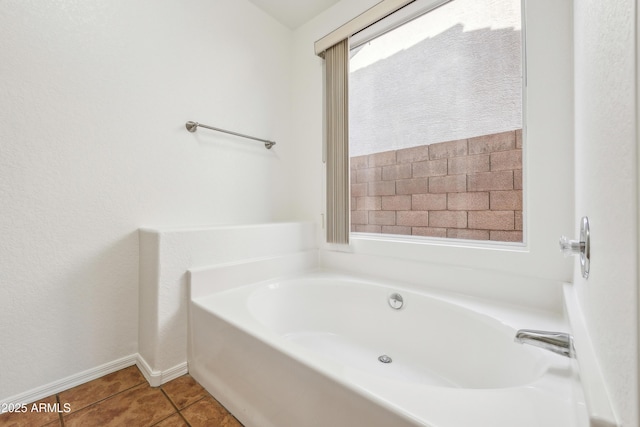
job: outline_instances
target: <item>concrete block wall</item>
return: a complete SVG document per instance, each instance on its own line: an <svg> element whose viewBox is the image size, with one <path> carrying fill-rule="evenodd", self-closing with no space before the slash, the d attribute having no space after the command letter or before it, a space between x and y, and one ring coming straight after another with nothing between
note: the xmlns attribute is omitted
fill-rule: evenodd
<svg viewBox="0 0 640 427"><path fill-rule="evenodd" d="M351 157L351 230L361 232L517 242L522 242L522 129L512 131L371 154Z"/></svg>

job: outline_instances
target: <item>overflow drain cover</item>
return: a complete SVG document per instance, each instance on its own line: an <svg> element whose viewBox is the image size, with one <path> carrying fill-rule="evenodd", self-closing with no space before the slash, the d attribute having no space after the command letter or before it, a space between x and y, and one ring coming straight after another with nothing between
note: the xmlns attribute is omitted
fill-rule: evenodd
<svg viewBox="0 0 640 427"><path fill-rule="evenodd" d="M379 356L378 360L383 363L391 363L392 361L392 359L387 355L383 355Z"/></svg>
<svg viewBox="0 0 640 427"><path fill-rule="evenodd" d="M390 307L396 310L398 310L402 308L404 303L403 297L398 293L394 293L389 296L388 301Z"/></svg>

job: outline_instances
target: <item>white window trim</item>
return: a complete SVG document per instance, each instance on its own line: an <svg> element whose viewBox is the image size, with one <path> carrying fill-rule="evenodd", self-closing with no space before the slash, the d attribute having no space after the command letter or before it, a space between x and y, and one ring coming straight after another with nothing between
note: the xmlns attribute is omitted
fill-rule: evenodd
<svg viewBox="0 0 640 427"><path fill-rule="evenodd" d="M520 246L481 242L450 239L425 239L420 241L391 235L351 235L351 247L354 254L401 259L467 268L478 268L562 281L571 281L572 260L565 260L558 251L557 240L560 235L572 232L574 200L573 185L573 131L572 4L570 0L523 0L523 17L526 29L526 84L524 94L525 127L523 137L530 141L523 148L523 177L526 244ZM332 248L322 246L326 251ZM531 175L537 178L531 181Z"/></svg>
<svg viewBox="0 0 640 427"><path fill-rule="evenodd" d="M384 0L364 12L315 42L314 46L316 55L322 56L324 51L342 40L353 36L377 22L407 6L407 11L402 13L416 13L415 9L419 8L420 13L424 13L425 9L431 8L432 9L452 0ZM350 45L354 47L352 40ZM363 43L366 41L359 41Z"/></svg>
<svg viewBox="0 0 640 427"><path fill-rule="evenodd" d="M415 19L440 7L454 0L415 0L373 23L354 34L350 38L350 45L352 49L360 46ZM388 17L391 19L384 19Z"/></svg>

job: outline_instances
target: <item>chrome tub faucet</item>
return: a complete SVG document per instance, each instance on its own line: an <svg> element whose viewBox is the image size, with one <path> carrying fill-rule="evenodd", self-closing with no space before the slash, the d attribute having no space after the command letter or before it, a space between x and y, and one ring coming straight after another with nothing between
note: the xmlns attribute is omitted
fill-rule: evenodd
<svg viewBox="0 0 640 427"><path fill-rule="evenodd" d="M545 349L569 358L575 358L576 356L572 335L565 333L522 329L516 333L515 342L523 344L528 344Z"/></svg>

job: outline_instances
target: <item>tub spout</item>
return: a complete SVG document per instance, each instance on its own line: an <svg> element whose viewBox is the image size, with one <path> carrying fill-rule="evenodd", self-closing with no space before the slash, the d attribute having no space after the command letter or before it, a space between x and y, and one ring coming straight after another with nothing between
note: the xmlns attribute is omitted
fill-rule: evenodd
<svg viewBox="0 0 640 427"><path fill-rule="evenodd" d="M516 342L524 344L528 344L548 350L566 357L574 358L576 357L572 335L565 333L523 329L518 331L515 337Z"/></svg>

